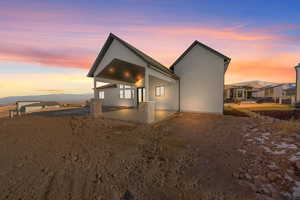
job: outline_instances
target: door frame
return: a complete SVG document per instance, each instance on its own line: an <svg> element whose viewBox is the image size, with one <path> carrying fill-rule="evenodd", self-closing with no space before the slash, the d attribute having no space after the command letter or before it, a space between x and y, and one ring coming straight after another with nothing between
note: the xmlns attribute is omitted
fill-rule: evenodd
<svg viewBox="0 0 300 200"><path fill-rule="evenodd" d="M145 92L145 87L138 87L136 90L136 95L137 93L136 97L137 95L137 105L138 107L140 103L143 102L144 102L144 92L145 94L144 90ZM141 94L141 101L139 101L139 98ZM139 92L140 91L142 92Z"/></svg>

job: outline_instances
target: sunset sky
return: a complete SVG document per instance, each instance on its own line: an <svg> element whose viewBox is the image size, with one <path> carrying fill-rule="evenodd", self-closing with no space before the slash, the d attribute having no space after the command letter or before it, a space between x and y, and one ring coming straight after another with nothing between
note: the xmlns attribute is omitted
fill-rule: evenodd
<svg viewBox="0 0 300 200"><path fill-rule="evenodd" d="M232 58L232 61L226 74L226 83L255 80L260 80L276 82L295 82L294 66L300 63L300 0L285 0L287 1L271 0L266 1L258 0L215 0L171 1L133 0L105 1L97 0L83 1L67 0L9 0L0 2L0 97L11 96L62 93L91 93L92 80L86 77L87 72L99 52L109 33L113 33L140 49L166 66L170 66L175 60L195 39Z"/></svg>

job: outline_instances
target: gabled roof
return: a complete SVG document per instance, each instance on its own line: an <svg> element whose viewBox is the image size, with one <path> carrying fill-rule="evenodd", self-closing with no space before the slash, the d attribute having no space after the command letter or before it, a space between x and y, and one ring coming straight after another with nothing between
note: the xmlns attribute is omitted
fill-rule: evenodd
<svg viewBox="0 0 300 200"><path fill-rule="evenodd" d="M110 32L109 36L101 50L87 76L89 77L93 77L94 72L96 71L97 67L103 58L106 52L113 41L115 39L117 40L125 46L135 54L148 64L154 67L155 68L167 73L173 76L175 76L175 74L169 69L160 63L136 48L131 45L118 37L115 35L111 33Z"/></svg>
<svg viewBox="0 0 300 200"><path fill-rule="evenodd" d="M232 58L230 58L215 50L200 42L196 40L196 41L193 42L184 52L171 66L170 69L173 70L174 70L174 66L182 60L185 56L185 55L189 53L189 51L193 49L196 45L200 45L202 47L206 49L214 54L223 58L227 65L225 69L226 72L226 70L228 65L231 59Z"/></svg>

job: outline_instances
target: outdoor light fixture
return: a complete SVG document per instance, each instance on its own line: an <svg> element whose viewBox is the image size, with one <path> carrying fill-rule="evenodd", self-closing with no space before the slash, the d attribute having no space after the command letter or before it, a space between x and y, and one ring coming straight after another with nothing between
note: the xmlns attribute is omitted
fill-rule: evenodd
<svg viewBox="0 0 300 200"><path fill-rule="evenodd" d="M143 83L143 79L140 79L136 81L135 84L136 87L142 87Z"/></svg>
<svg viewBox="0 0 300 200"><path fill-rule="evenodd" d="M115 73L115 69L111 67L110 69L109 67L109 72L113 73L114 71Z"/></svg>
<svg viewBox="0 0 300 200"><path fill-rule="evenodd" d="M130 77L130 73L129 72L125 72L124 75L126 78Z"/></svg>

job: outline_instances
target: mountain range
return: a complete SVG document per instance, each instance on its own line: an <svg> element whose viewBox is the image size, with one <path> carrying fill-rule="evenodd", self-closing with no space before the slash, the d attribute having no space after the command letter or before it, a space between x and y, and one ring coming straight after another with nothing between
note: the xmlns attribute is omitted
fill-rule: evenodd
<svg viewBox="0 0 300 200"><path fill-rule="evenodd" d="M53 94L41 95L21 96L12 96L1 98L0 99L0 105L5 105L14 103L17 101L55 101L61 103L84 103L85 101L90 99L93 98L93 94L89 93L91 94Z"/></svg>
<svg viewBox="0 0 300 200"><path fill-rule="evenodd" d="M249 85L255 85L263 87L267 86L276 85L279 83L270 82L264 81L256 80L254 81L250 81L242 82L231 84L232 85L240 86Z"/></svg>

